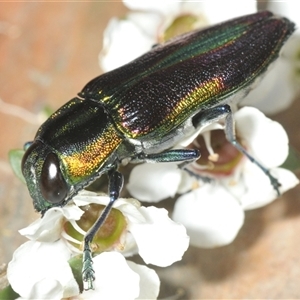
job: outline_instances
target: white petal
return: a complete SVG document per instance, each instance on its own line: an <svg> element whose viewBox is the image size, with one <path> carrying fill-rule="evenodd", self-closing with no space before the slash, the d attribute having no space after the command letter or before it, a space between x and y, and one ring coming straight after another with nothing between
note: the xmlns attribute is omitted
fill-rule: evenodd
<svg viewBox="0 0 300 300"><path fill-rule="evenodd" d="M153 40L147 36L132 22L127 20L123 20L111 19L104 33L103 49L99 56L99 62L101 67L104 72L109 71L121 66L131 61L147 51L151 48L153 44ZM134 47L131 45L135 45Z"/></svg>
<svg viewBox="0 0 300 300"><path fill-rule="evenodd" d="M82 190L73 198L73 202L78 206L83 206L88 205L92 203L107 205L109 201L109 197L106 194L102 193L97 193L85 190Z"/></svg>
<svg viewBox="0 0 300 300"><path fill-rule="evenodd" d="M239 137L246 141L247 148L256 159L265 166L269 168L275 167L281 165L285 160L288 154L288 137L284 129L281 124L268 118L258 110L252 107L244 107L235 113L234 117L236 121L236 126Z"/></svg>
<svg viewBox="0 0 300 300"><path fill-rule="evenodd" d="M213 130L216 130L220 129L220 130L224 129L224 125L223 125L219 123L208 123L212 121L210 120L206 123L208 124L205 124L190 136L185 138L184 140L180 141L179 145L182 147L186 147L190 144L197 138L199 134Z"/></svg>
<svg viewBox="0 0 300 300"><path fill-rule="evenodd" d="M186 192L190 191L195 183L197 184L196 179L188 173L186 171L182 170L181 173L181 179L180 183L178 187L177 193L180 194L186 193Z"/></svg>
<svg viewBox="0 0 300 300"><path fill-rule="evenodd" d="M33 284L32 289L31 287L31 292L28 297L30 299L55 299L60 300L63 296L63 288L61 284L57 280L50 278L43 278L38 282Z"/></svg>
<svg viewBox="0 0 300 300"><path fill-rule="evenodd" d="M137 300L150 299L157 299L158 294L159 292L160 282L159 278L157 274L154 270L142 265L140 265L130 261L126 261L131 269L140 276L140 293L137 299Z"/></svg>
<svg viewBox="0 0 300 300"><path fill-rule="evenodd" d="M139 254L146 263L150 263L159 266L164 267L170 265L176 261L181 260L182 256L186 250L189 244L189 239L183 226L172 221L168 216L168 212L164 209L160 209L153 207L141 207L140 210L147 222L143 224L134 224L129 226L129 230L135 239L139 249Z"/></svg>
<svg viewBox="0 0 300 300"><path fill-rule="evenodd" d="M134 24L149 40L149 43L151 40L151 47L158 42L158 33L162 20L162 16L155 13L153 13L133 12L135 13L128 13L126 17L126 19ZM131 45L132 48L136 47L136 43ZM146 51L150 50L150 48L148 49L144 51ZM142 54L146 52L144 52L139 53Z"/></svg>
<svg viewBox="0 0 300 300"><path fill-rule="evenodd" d="M300 18L299 14L300 8L300 2L296 0L290 0L288 1L272 1L268 2L268 10L270 10L282 16L284 16L290 19L295 22L296 22L299 28L300 22Z"/></svg>
<svg viewBox="0 0 300 300"><path fill-rule="evenodd" d="M135 199L131 198L123 199L125 198L119 198L114 204L113 208L120 210L123 214L128 220L130 222L144 222L145 220L139 211L141 205L139 201ZM108 196L104 194L99 194L85 190L81 190L79 194L75 196L73 200L76 205L81 206L87 205L93 203L103 205L107 205L110 201Z"/></svg>
<svg viewBox="0 0 300 300"><path fill-rule="evenodd" d="M132 270L128 265L124 257L120 253L114 252L105 252L93 258L93 265L96 275L96 279L94 283L95 290L91 290L83 292L84 299L92 299L99 300L97 299L114 300L118 299L127 300L131 300L137 298L140 292L139 283L140 282L139 275Z"/></svg>
<svg viewBox="0 0 300 300"><path fill-rule="evenodd" d="M53 242L59 239L61 234L62 224L63 219L65 218L69 220L79 220L83 212L81 209L74 205L69 205L63 208L52 208L48 210L45 214L43 218L37 220L31 224L27 227L19 230L20 234L26 237L31 240L36 240L46 242Z"/></svg>
<svg viewBox="0 0 300 300"><path fill-rule="evenodd" d="M177 165L173 163L164 163L152 164L142 164L135 167L132 171L129 178L129 182L127 188L131 195L141 201L156 202L160 201L169 197L174 197L178 189L179 185L181 181L181 170L179 170Z"/></svg>
<svg viewBox="0 0 300 300"><path fill-rule="evenodd" d="M247 106L247 105L254 106L263 112L267 114L274 114L279 112L289 107L293 100L295 96L296 90L293 86L293 82L292 78L294 65L292 59L288 59L284 57L280 57L280 58L276 60L268 71L261 79L256 87L242 100L241 104Z"/></svg>
<svg viewBox="0 0 300 300"><path fill-rule="evenodd" d="M243 172L241 178L237 181L236 185L232 184L227 184L229 190L239 201L243 209L248 209L248 207L260 207L265 205L271 202L277 198L277 194L270 181L268 177L255 165L249 161L245 161L243 168ZM276 177L272 169L271 174ZM224 183L227 180L223 180Z"/></svg>
<svg viewBox="0 0 300 300"><path fill-rule="evenodd" d="M121 250L118 249L118 253L119 252L125 257L130 257L134 255L138 254L138 247L134 238L130 232L127 232L126 235L126 240L123 244L124 248Z"/></svg>
<svg viewBox="0 0 300 300"><path fill-rule="evenodd" d="M70 252L66 246L61 240L54 243L45 243L29 241L18 248L14 253L12 261L9 263L7 273L8 279L12 287L21 297L29 299L60 299L64 297L71 297L79 294L79 288L74 278L70 267L67 261L71 256Z"/></svg>
<svg viewBox="0 0 300 300"><path fill-rule="evenodd" d="M147 12L156 12L165 15L176 12L178 12L180 8L180 2L176 0L166 0L162 1L158 0L142 0L144 1L136 0L123 0L124 4L130 9L135 10L141 10Z"/></svg>
<svg viewBox="0 0 300 300"><path fill-rule="evenodd" d="M244 222L244 214L242 208L238 203L222 186L206 184L202 187L180 197L176 202L173 215L174 220L181 223L185 226L190 237L190 243L195 246L209 248L226 245L232 242L236 236Z"/></svg>
<svg viewBox="0 0 300 300"><path fill-rule="evenodd" d="M203 1L202 3L205 14L210 24L213 24L228 20L236 17L256 12L256 1L249 0L239 1L228 1L214 0L212 1Z"/></svg>
<svg viewBox="0 0 300 300"><path fill-rule="evenodd" d="M275 200L278 196L276 192L270 182L269 178L258 168L249 162L247 162L245 166L245 170L243 175L243 179L245 186L246 193L242 195L237 196L241 202L242 207L246 210L258 208L266 205ZM288 170L280 168L276 168L271 170L271 174L276 178L277 178L281 185L279 189L281 194L290 189L296 186L300 182L297 178L293 173Z"/></svg>
<svg viewBox="0 0 300 300"><path fill-rule="evenodd" d="M272 170L272 174L278 179L281 185L280 190L281 193L283 193L290 189L294 188L295 186L299 184L299 180L295 175L294 173L286 169L280 168L276 168Z"/></svg>

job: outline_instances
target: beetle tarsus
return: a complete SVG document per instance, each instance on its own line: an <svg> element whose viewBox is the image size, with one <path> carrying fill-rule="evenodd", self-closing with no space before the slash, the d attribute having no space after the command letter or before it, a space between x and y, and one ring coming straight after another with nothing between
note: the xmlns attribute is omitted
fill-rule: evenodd
<svg viewBox="0 0 300 300"><path fill-rule="evenodd" d="M87 290L94 289L94 287L93 283L95 279L95 275L94 277L95 272L92 265L93 265L92 255L91 252L89 244L85 244L85 248L83 254L83 263L82 274L83 286L84 290Z"/></svg>

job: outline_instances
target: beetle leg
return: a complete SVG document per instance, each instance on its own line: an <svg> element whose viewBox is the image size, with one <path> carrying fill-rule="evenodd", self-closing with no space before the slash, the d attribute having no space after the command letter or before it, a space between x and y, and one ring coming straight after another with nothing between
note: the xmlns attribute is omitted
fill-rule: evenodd
<svg viewBox="0 0 300 300"><path fill-rule="evenodd" d="M93 289L93 282L95 279L94 270L92 264L93 264L91 248L90 245L95 235L106 219L110 212L114 203L119 197L120 192L123 186L124 179L122 174L115 170L115 168L108 172L109 184L108 191L109 189L109 198L110 198L109 202L97 220L90 229L87 233L84 238L83 263L82 274L84 289L86 290Z"/></svg>
<svg viewBox="0 0 300 300"><path fill-rule="evenodd" d="M136 163L145 162L152 163L173 162L184 162L189 163L196 160L200 158L200 154L199 150L193 149L170 149L172 150L167 150L159 153L149 154L141 153L139 154L131 160L131 162Z"/></svg>
<svg viewBox="0 0 300 300"><path fill-rule="evenodd" d="M182 162L177 167L185 171L191 175L204 182L211 182L212 180L211 178L197 174L187 168L188 165L194 161L200 158L200 151L196 149L172 149L160 153L154 154L140 154L130 162L136 163L145 162L151 163L174 162Z"/></svg>
<svg viewBox="0 0 300 300"><path fill-rule="evenodd" d="M258 166L268 177L273 187L277 193L278 197L280 194L279 188L281 185L279 181L269 173L271 172L261 164L244 149L242 145L238 142L236 138L234 124L234 120L232 112L229 105L225 105L228 107L228 113L225 120L225 134L228 141L237 149L247 157L250 161Z"/></svg>
<svg viewBox="0 0 300 300"><path fill-rule="evenodd" d="M225 127L224 132L225 130L226 139L238 150L243 154L252 162L258 166L269 178L272 185L276 191L279 197L280 194L279 189L281 185L276 178L271 175L269 170L261 164L244 149L242 145L237 141L235 133L234 120L232 112L230 107L227 103L223 105L219 106L201 112L193 118L193 124L196 128L208 124L218 121L225 118Z"/></svg>

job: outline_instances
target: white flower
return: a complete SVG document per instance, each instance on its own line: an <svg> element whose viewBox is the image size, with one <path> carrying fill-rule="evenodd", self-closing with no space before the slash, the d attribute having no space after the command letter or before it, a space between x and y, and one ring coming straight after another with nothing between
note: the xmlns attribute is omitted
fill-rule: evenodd
<svg viewBox="0 0 300 300"><path fill-rule="evenodd" d="M120 198L115 202L114 207L122 212L126 218L127 222L127 234L124 241L122 247L118 250L126 256L129 256L138 253L147 264L150 263L161 267L165 267L181 259L189 244L189 239L183 226L174 222L169 218L165 209L159 209L155 207L142 207L137 200L131 199L124 199ZM86 205L91 202L105 205L109 202L106 196L100 196L90 192L84 191L74 198L74 202L79 206Z"/></svg>
<svg viewBox="0 0 300 300"><path fill-rule="evenodd" d="M300 2L295 0L290 1L269 1L267 8L276 14L286 17L295 23L297 29L290 39L286 43L281 51L280 56L273 64L266 74L264 76L257 87L252 91L249 94L242 102L243 105L254 105L266 114L273 114L288 108L300 90L300 60L299 56L300 50L300 17L299 13L300 9Z"/></svg>
<svg viewBox="0 0 300 300"><path fill-rule="evenodd" d="M103 49L99 57L100 65L103 71L109 71L127 63L144 53L150 50L153 45L162 42L175 34L182 33L186 31L206 26L230 19L242 15L256 12L256 2L250 0L239 2L218 1L139 1L127 0L123 3L130 9L134 11L127 14L125 18L119 19L114 18L109 23L104 33ZM232 9L232 4L234 4L234 9Z"/></svg>
<svg viewBox="0 0 300 300"><path fill-rule="evenodd" d="M9 265L7 276L14 290L20 294L23 299L60 299L64 298L81 299L156 299L159 287L159 279L156 272L144 266L140 266L126 260L120 253L114 252L104 252L94 258L93 265L98 278L95 282L94 290L85 291L80 296L78 285L73 275L70 267L67 261L71 257L71 253L62 240L52 243L28 241L15 251L13 259Z"/></svg>
<svg viewBox="0 0 300 300"><path fill-rule="evenodd" d="M173 219L184 224L188 231L192 245L200 247L209 248L216 247L228 244L233 241L244 222L244 213L242 207L235 197L228 192L224 186L215 186L215 184L205 184L204 186L182 196L176 201L173 215Z"/></svg>
<svg viewBox="0 0 300 300"><path fill-rule="evenodd" d="M71 297L79 294L79 288L76 281L73 276L71 269L68 263L69 258L71 258L71 252L66 246L63 241L59 240L55 242L49 243L33 241L29 241L20 246L14 253L12 261L8 264L7 277L13 289L24 299L59 299Z"/></svg>
<svg viewBox="0 0 300 300"><path fill-rule="evenodd" d="M114 252L104 252L93 259L94 263L93 265L96 273L97 279L95 283L95 290L85 291L80 299L105 299L109 300L122 299L156 299L159 291L159 279L155 271L145 266L139 265L126 260L120 253Z"/></svg>
<svg viewBox="0 0 300 300"><path fill-rule="evenodd" d="M211 171L197 164L192 164L191 169L202 176L209 176L214 178L212 183L197 182L193 176L187 176L186 172L177 168L175 164L142 164L137 166L132 170L127 188L132 195L138 199L145 201L158 201L168 197L172 197L177 193L181 193L189 189L192 191L178 198L173 217L175 221L180 222L185 225L193 245L204 247L212 247L224 245L230 243L235 237L243 223L244 210L260 207L269 203L277 198L277 194L267 177L258 166L254 164L244 157L238 158L239 153L231 144L226 142L223 150L219 148L220 154L219 161L229 156L228 162L220 165L215 164L215 169ZM237 135L249 153L259 162L269 169L272 175L277 178L281 185L279 189L282 194L299 183L293 172L277 167L284 162L288 154L288 138L282 126L266 117L261 112L254 108L244 107L234 114L236 125ZM205 135L210 131L205 131L201 133ZM202 153L206 150L201 148Z"/></svg>
<svg viewBox="0 0 300 300"><path fill-rule="evenodd" d="M84 211L75 205L70 204L62 208L53 208L47 211L44 217L19 232L31 240L17 249L8 267L8 279L14 290L23 298L44 298L59 299L67 297L73 297L83 299L156 299L159 291L159 278L154 271L145 266L141 266L125 260L124 255L128 256L137 253L147 262L161 266L167 266L180 259L188 246L189 240L184 227L169 219L165 210L152 207L140 207L139 202L133 199L117 199L114 208L122 213L126 220L126 225L123 229L120 236L113 240L106 250L112 252L102 252L93 259L93 265L96 273L95 290L85 291L80 295L78 286L71 271L68 260L81 252L73 246L79 243L71 236L65 225L68 220L81 234L82 229L78 228ZM110 199L106 196L100 196L91 192L83 191L73 199L78 206L90 205L94 203L106 205ZM96 243L97 238L92 242Z"/></svg>

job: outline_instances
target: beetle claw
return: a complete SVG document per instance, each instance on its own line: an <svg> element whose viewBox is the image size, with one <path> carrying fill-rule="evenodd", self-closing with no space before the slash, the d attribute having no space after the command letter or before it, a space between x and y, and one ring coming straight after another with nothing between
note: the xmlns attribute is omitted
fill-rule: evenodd
<svg viewBox="0 0 300 300"><path fill-rule="evenodd" d="M272 176L269 171L266 174L269 178L272 185L274 189L277 193L278 198L281 194L280 190L278 189L282 186L281 184L278 180L278 179Z"/></svg>

